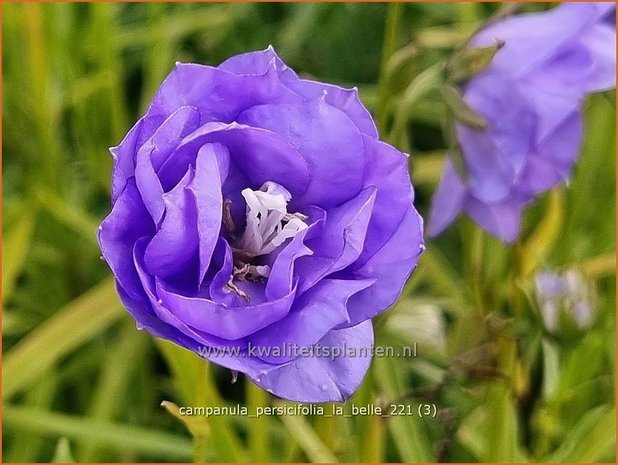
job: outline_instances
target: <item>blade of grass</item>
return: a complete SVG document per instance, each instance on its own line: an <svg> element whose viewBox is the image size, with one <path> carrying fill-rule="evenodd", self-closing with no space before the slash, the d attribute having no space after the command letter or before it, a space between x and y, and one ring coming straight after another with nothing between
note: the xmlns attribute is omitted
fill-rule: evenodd
<svg viewBox="0 0 618 465"><path fill-rule="evenodd" d="M442 296L447 296L456 300L458 304L461 303L462 295L462 280L455 269L441 253L435 248L429 247L421 256L418 269L415 273L422 273L424 280L430 282L437 292L436 294Z"/></svg>
<svg viewBox="0 0 618 465"><path fill-rule="evenodd" d="M562 234L565 212L565 203L564 194L560 188L551 190L549 197L549 202L544 216L532 233L519 250L520 275L526 277L531 276L544 261L551 251L558 238Z"/></svg>
<svg viewBox="0 0 618 465"><path fill-rule="evenodd" d="M59 185L61 160L61 150L59 146L59 138L55 137L56 131L56 108L54 108L54 99L50 97L51 69L49 61L50 56L45 38L44 21L44 5L36 3L25 3L22 12L25 16L27 52L27 59L30 67L27 75L30 81L31 89L36 105L34 105L36 130L34 133L37 138L39 153L46 155L36 158L36 173L41 184L49 186L53 189L57 189Z"/></svg>
<svg viewBox="0 0 618 465"><path fill-rule="evenodd" d="M4 400L9 398L44 374L59 360L126 315L116 294L113 279L109 278L89 291L73 301L26 336L7 353L3 361L3 389L2 396Z"/></svg>
<svg viewBox="0 0 618 465"><path fill-rule="evenodd" d="M15 226L7 233L3 241L2 266L2 303L6 302L11 296L14 290L16 280L23 268L31 245L34 231L36 212L32 211L26 211Z"/></svg>
<svg viewBox="0 0 618 465"><path fill-rule="evenodd" d="M71 452L69 440L65 437L61 437L58 441L52 461L54 463L74 463L75 461Z"/></svg>
<svg viewBox="0 0 618 465"><path fill-rule="evenodd" d="M41 205L59 222L70 228L77 233L83 238L91 243L96 244L96 232L98 225L98 221L87 213L76 209L76 207L69 205L67 202L51 192L43 190L39 192L38 199Z"/></svg>
<svg viewBox="0 0 618 465"><path fill-rule="evenodd" d="M388 418L387 427L392 436L402 461L407 462L431 462L435 459L431 444L425 428L417 417L403 415ZM405 394L406 388L402 378L402 370L397 365L397 361L387 357L374 359L376 379L386 398L392 401L399 399Z"/></svg>
<svg viewBox="0 0 618 465"><path fill-rule="evenodd" d="M179 406L171 402L165 400L161 402L161 406L184 425L191 434L193 438L193 463L202 463L206 460L207 448L207 440L210 434L210 427L205 417L188 415L183 415L180 410Z"/></svg>
<svg viewBox="0 0 618 465"><path fill-rule="evenodd" d="M268 462L271 449L269 418L265 415L260 417L248 419L248 442L249 454L252 460L258 462ZM267 391L258 387L247 379L245 381L246 385L245 392L248 411L252 415L259 407L269 406L270 396Z"/></svg>
<svg viewBox="0 0 618 465"><path fill-rule="evenodd" d="M153 3L148 10L150 28L148 35L150 40L148 49L145 55L144 84L141 97L140 108L144 113L147 109L154 94L166 74L170 72L175 60L174 54L176 49L174 40L169 37L167 28L168 16L166 13L167 3Z"/></svg>
<svg viewBox="0 0 618 465"><path fill-rule="evenodd" d="M149 344L149 339L147 335L136 331L135 326L132 321L128 320L120 334L119 341L107 355L102 365L101 375L87 413L88 418L98 421L110 421L116 419L123 405L117 401L130 386L131 377L136 366L144 357ZM83 462L101 462L103 450L91 442L82 444L77 450L77 455Z"/></svg>
<svg viewBox="0 0 618 465"><path fill-rule="evenodd" d="M4 461L9 463L14 462L37 462L41 460L41 454L43 446L45 445L42 437L29 431L16 431L11 441L7 441L8 445L6 453L3 457ZM50 408L56 396L59 383L59 378L56 374L52 374L31 387L26 393L22 402L30 408L40 409L45 410Z"/></svg>
<svg viewBox="0 0 618 465"><path fill-rule="evenodd" d="M605 405L589 411L581 420L567 435L558 449L542 461L546 462L577 463L590 462L598 462L602 461L613 462L615 458L616 434L616 408Z"/></svg>
<svg viewBox="0 0 618 465"><path fill-rule="evenodd" d="M151 457L156 457L179 460L190 459L191 455L191 442L186 438L156 430L141 427L122 424L95 421L85 417L80 417L26 407L4 404L3 409L3 419L6 428L23 429L50 437L63 436L73 439L86 440L110 447L123 452L131 451Z"/></svg>
<svg viewBox="0 0 618 465"><path fill-rule="evenodd" d="M202 359L195 354L168 341L157 339L156 344L170 368L177 388L183 401L186 405L197 406L221 406L225 404L213 381L210 371L210 363ZM210 416L209 421L211 428L211 439L212 447L216 453L217 460L224 462L242 462L246 460L247 454L228 416Z"/></svg>
<svg viewBox="0 0 618 465"><path fill-rule="evenodd" d="M382 462L385 433L384 419L378 416L371 415L355 417L355 435L358 440L356 446L356 460L363 462ZM367 405L375 402L375 365L372 364L363 382L353 397L353 403L357 405Z"/></svg>
<svg viewBox="0 0 618 465"><path fill-rule="evenodd" d="M31 326L27 319L16 311L11 311L4 309L2 313L2 332L3 336L13 335L17 335L22 333L28 330Z"/></svg>
<svg viewBox="0 0 618 465"><path fill-rule="evenodd" d="M376 116L378 128L381 134L386 134L387 113L389 96L387 68L391 57L397 48L398 35L403 11L403 4L396 2L388 3L386 15L384 36L380 76L380 81L378 87L378 105L376 111Z"/></svg>
<svg viewBox="0 0 618 465"><path fill-rule="evenodd" d="M392 127L390 133L389 140L393 143L397 145L402 141L407 124L411 116L416 103L423 97L439 88L442 83L443 63L437 63L418 74L410 83L404 92L399 102L395 113Z"/></svg>
<svg viewBox="0 0 618 465"><path fill-rule="evenodd" d="M128 125L127 107L123 93L123 69L120 57L118 41L119 24L115 16L116 11L121 5L107 3L96 3L90 5L92 17L92 29L94 33L91 37L93 41L97 41L98 45L95 49L98 53L97 59L99 67L110 71L110 86L108 90L108 101L114 140L120 141L127 129Z"/></svg>
<svg viewBox="0 0 618 465"><path fill-rule="evenodd" d="M297 416L282 415L280 418L286 427L288 431L294 440L305 453L311 462L332 463L338 461L335 455L320 439L315 431L303 417Z"/></svg>
<svg viewBox="0 0 618 465"><path fill-rule="evenodd" d="M235 16L239 10L232 5L224 3L216 3L184 13L175 12L175 14L166 16L165 25L166 39L171 43L179 40L191 34L206 30L212 35L217 37L229 27L233 26ZM152 39L150 35L150 25L144 24L130 28L120 28L117 32L117 44L122 49L147 47Z"/></svg>

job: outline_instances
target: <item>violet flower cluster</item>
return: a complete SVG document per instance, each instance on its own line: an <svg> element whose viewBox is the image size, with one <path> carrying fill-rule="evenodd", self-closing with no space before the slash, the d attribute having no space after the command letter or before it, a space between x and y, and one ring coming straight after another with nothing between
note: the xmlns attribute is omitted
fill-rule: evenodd
<svg viewBox="0 0 618 465"><path fill-rule="evenodd" d="M261 387L283 398L306 402L343 401L355 391L368 368L373 340L372 318L395 302L423 249L422 220L413 206L413 191L404 154L379 140L374 122L358 98L357 91L299 78L271 49L235 56L216 67L179 63L159 88L147 112L113 151L114 163L112 186L112 210L99 228L99 241L103 256L115 275L118 293L139 327L186 348L232 370L242 372ZM317 344L339 354L357 347L357 356L292 356L286 347L311 347Z"/></svg>
<svg viewBox="0 0 618 465"><path fill-rule="evenodd" d="M586 94L614 88L616 79L615 3L565 3L546 12L518 15L498 22L484 29L473 38L470 47L487 47L499 41L504 43L487 69L470 79L462 89L465 102L487 122L487 129L472 128L462 124L456 124L456 132L464 160L466 179L462 179L451 162L447 162L440 185L433 200L428 228L431 235L438 235L463 211L482 227L505 242L512 242L519 236L522 210L542 193L567 180L577 159L583 137L582 104Z"/></svg>

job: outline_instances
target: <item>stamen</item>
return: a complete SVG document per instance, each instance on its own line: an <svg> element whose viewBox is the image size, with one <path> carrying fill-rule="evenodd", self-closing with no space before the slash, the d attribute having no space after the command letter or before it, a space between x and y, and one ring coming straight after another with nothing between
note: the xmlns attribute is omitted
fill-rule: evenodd
<svg viewBox="0 0 618 465"><path fill-rule="evenodd" d="M291 197L290 193L283 187L273 182L267 182L258 190L244 189L241 193L245 199L247 204L246 212L247 218L245 230L235 250L246 257L255 257L268 254L287 240L308 227L304 220L308 219L304 214L287 212L287 204Z"/></svg>
<svg viewBox="0 0 618 465"><path fill-rule="evenodd" d="M287 205L291 198L291 194L283 187L273 182L265 182L259 190L245 189L241 192L246 202L246 227L241 237L237 240L232 236L234 243L232 250L234 254L234 265L231 277L225 287L228 292L233 292L249 302L250 296L236 285L235 281L261 282L269 277L271 269L268 265L255 265L253 261L256 257L267 255L308 227L305 221L308 217L300 213L288 213ZM231 214L230 202L228 198L224 203L223 223L230 234L236 229Z"/></svg>
<svg viewBox="0 0 618 465"><path fill-rule="evenodd" d="M235 230L235 224L231 212L231 203L232 203L231 199L225 199L223 206L223 214L222 219L228 233L233 233Z"/></svg>
<svg viewBox="0 0 618 465"><path fill-rule="evenodd" d="M238 280L245 281L259 282L266 278L270 275L270 267L267 265L253 265L246 263L241 262L241 266L235 266L233 272L233 277Z"/></svg>
<svg viewBox="0 0 618 465"><path fill-rule="evenodd" d="M304 221L309 218L308 217L308 216L298 212L296 213L286 213L286 214L283 219L283 221L289 221L294 218L301 219L299 220Z"/></svg>
<svg viewBox="0 0 618 465"><path fill-rule="evenodd" d="M239 296L245 300L248 301L250 300L250 296L245 292L233 283L233 275L228 282L224 288L228 290L228 292L234 292Z"/></svg>

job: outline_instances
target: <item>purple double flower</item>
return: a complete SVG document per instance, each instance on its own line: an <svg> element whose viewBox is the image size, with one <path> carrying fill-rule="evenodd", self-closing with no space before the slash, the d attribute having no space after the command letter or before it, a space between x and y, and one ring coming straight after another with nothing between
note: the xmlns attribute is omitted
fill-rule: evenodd
<svg viewBox="0 0 618 465"><path fill-rule="evenodd" d="M115 275L119 296L139 326L232 370L242 372L261 387L283 398L307 402L342 401L355 392L369 365L373 334L371 319L395 302L423 250L422 221L414 207L406 155L379 140L374 123L355 91L299 78L271 49L235 56L216 67L179 63L158 90L148 111L113 150L112 211L100 226L99 239L102 254ZM336 357L292 356L281 349L290 345L309 348L317 344L337 352L337 347L365 348L364 355ZM256 356L246 350L250 346L270 347Z"/></svg>

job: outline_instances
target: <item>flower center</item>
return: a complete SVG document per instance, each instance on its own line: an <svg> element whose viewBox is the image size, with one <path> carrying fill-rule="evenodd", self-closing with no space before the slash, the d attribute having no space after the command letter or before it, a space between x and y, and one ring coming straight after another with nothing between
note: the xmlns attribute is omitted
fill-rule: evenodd
<svg viewBox="0 0 618 465"><path fill-rule="evenodd" d="M255 257L268 254L289 239L308 227L304 222L306 216L296 213L292 214L287 212L287 204L291 198L290 193L283 187L273 182L267 182L258 190L244 189L241 193L247 203L246 214L246 228L237 245L238 251L251 257Z"/></svg>
<svg viewBox="0 0 618 465"><path fill-rule="evenodd" d="M258 281L269 276L270 270L269 265L257 265L254 260L258 257L268 255L281 245L287 240L292 238L309 226L304 221L308 218L300 213L288 213L287 204L291 199L291 195L285 188L274 182L265 182L259 190L244 189L241 193L246 202L246 226L242 235L234 244L232 248L234 255L234 269L233 278L243 280Z"/></svg>

